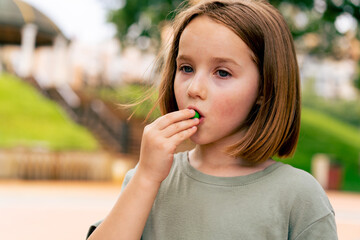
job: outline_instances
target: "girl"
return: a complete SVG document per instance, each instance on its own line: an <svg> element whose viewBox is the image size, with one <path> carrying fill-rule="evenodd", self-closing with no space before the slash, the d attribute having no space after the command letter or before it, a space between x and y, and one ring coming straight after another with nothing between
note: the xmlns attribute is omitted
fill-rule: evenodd
<svg viewBox="0 0 360 240"><path fill-rule="evenodd" d="M179 14L175 20L173 41L165 64L160 90L159 104L164 115L144 129L139 162L135 170L131 170L126 176L122 193L110 213L91 235L89 239L154 239L158 240L179 239L247 239L297 239L337 239L334 212L324 191L312 176L305 172L271 159L272 156L286 157L292 155L295 150L299 133L300 113L299 73L291 34L284 20L277 10L266 2L244 0L226 1L207 1L193 6ZM197 145L192 151L175 154L177 146L188 137ZM200 118L193 118L196 111L200 114Z"/></svg>

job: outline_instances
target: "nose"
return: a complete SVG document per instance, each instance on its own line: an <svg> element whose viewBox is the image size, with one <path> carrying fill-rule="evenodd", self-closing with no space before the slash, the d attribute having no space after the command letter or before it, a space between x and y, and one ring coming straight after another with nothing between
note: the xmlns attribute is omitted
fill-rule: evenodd
<svg viewBox="0 0 360 240"><path fill-rule="evenodd" d="M187 90L188 95L192 98L198 98L203 100L206 99L207 95L207 86L206 75L198 72L198 73L195 74L193 78L192 78Z"/></svg>

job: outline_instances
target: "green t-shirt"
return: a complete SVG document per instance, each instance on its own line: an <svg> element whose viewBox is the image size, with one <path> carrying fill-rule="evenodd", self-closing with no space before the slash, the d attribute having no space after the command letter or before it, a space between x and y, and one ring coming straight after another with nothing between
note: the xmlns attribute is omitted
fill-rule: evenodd
<svg viewBox="0 0 360 240"><path fill-rule="evenodd" d="M174 162L170 174L162 183L149 216L142 236L142 240L172 240L176 239L191 240L232 240L236 239L247 240L287 240L330 240L337 239L337 235L333 209L323 189L311 175L304 171L295 168L289 165L278 162L261 171L246 176L230 177L217 177L204 174L192 167L188 161L188 152L175 154ZM135 170L130 170L125 179L123 187L127 184L133 175Z"/></svg>

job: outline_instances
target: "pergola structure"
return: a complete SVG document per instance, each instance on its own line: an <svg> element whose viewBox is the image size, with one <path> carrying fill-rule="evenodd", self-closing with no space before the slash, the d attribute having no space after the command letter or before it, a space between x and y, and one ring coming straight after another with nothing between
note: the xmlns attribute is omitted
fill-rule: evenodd
<svg viewBox="0 0 360 240"><path fill-rule="evenodd" d="M0 45L13 44L20 45L22 40L22 30L25 26L30 24L36 27L36 33L35 44L36 46L47 45L52 45L55 38L60 35L63 36L59 28L46 16L38 10L29 4L19 0L0 0Z"/></svg>
<svg viewBox="0 0 360 240"><path fill-rule="evenodd" d="M40 46L49 45L57 49L57 55L61 55L66 45L67 40L59 29L51 20L38 10L32 6L20 0L0 0L0 51L2 46L11 45L16 45L20 47L20 50L14 65L13 68L17 75L23 78L32 77L32 68L34 64L34 52L36 47ZM0 65L3 58L0 54Z"/></svg>

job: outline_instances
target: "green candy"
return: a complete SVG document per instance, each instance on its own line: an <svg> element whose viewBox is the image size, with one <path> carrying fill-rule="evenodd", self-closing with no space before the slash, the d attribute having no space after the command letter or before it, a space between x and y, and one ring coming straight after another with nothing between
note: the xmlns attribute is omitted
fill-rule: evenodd
<svg viewBox="0 0 360 240"><path fill-rule="evenodd" d="M195 112L195 116L190 119L193 119L198 118L199 119L200 118L200 114L196 111Z"/></svg>

